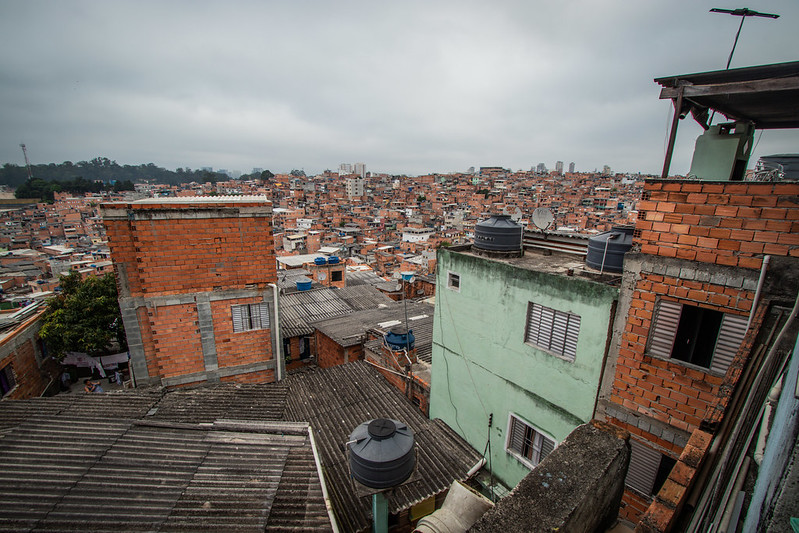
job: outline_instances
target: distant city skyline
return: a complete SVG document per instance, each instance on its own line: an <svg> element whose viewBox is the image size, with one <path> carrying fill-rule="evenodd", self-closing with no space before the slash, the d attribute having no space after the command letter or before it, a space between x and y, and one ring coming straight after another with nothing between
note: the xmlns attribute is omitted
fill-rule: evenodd
<svg viewBox="0 0 799 533"><path fill-rule="evenodd" d="M493 3L412 1L394 5L361 1L284 3L119 1L104 3L78 0L60 3L0 2L0 117L0 163L25 164L19 144L25 143L32 164L87 160L100 156L125 164L153 163L167 169L212 167L247 171L255 166L279 173L301 168L309 175L336 168L342 162L364 162L370 172L411 175L464 172L471 166L490 165L525 171L543 160L552 169L557 161L575 161L578 172L610 167L616 172L660 173L671 109L671 101L659 100L655 77L724 69L740 18L707 12L712 7L741 7L725 2L680 0L657 5L613 0L599 4L585 0L547 4L503 0ZM780 19L750 19L744 25L731 68L797 60L799 3L780 0L752 2L750 8L781 14ZM758 135L750 166L762 155L797 151L799 132L770 130ZM689 116L680 126L671 173L686 174L700 128Z"/></svg>

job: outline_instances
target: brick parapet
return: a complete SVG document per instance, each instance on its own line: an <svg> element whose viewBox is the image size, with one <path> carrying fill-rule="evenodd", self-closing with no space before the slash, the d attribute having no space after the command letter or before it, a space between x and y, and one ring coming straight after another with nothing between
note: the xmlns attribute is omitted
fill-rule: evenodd
<svg viewBox="0 0 799 533"><path fill-rule="evenodd" d="M638 523L635 530L636 533L666 533L671 530L685 502L685 497L692 485L704 458L710 448L712 440L712 435L701 430L694 430L689 440L667 479Z"/></svg>
<svg viewBox="0 0 799 533"><path fill-rule="evenodd" d="M708 263L752 269L760 268L763 254L799 257L799 182L716 182L679 180L647 180L638 207L639 212L634 241L642 252L663 257L672 257Z"/></svg>

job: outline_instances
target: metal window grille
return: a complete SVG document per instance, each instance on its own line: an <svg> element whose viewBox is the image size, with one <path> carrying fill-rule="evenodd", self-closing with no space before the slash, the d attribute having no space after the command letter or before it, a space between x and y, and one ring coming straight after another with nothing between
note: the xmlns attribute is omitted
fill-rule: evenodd
<svg viewBox="0 0 799 533"><path fill-rule="evenodd" d="M510 423L507 450L516 455L532 466L539 464L543 459L551 453L555 446L555 442L538 431L515 416L510 414Z"/></svg>
<svg viewBox="0 0 799 533"><path fill-rule="evenodd" d="M575 361L581 316L556 310L531 302L528 308L527 326L524 341L561 356L571 361Z"/></svg>
<svg viewBox="0 0 799 533"><path fill-rule="evenodd" d="M268 329L270 325L268 306L264 303L236 305L231 307L234 332L240 332L258 329Z"/></svg>

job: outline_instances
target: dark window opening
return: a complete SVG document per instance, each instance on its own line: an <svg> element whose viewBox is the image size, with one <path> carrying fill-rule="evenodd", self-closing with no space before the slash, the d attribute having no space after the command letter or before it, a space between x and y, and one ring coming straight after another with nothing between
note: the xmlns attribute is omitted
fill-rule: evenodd
<svg viewBox="0 0 799 533"><path fill-rule="evenodd" d="M683 305L679 323L671 354L672 358L703 367L710 367L723 316L722 312L687 305Z"/></svg>
<svg viewBox="0 0 799 533"><path fill-rule="evenodd" d="M663 455L660 462L655 478L652 491L652 495L656 495L658 493L669 476L676 463L676 460L666 455Z"/></svg>
<svg viewBox="0 0 799 533"><path fill-rule="evenodd" d="M331 274L331 281L334 282L338 282L342 281L343 277L343 272L341 271L332 271Z"/></svg>

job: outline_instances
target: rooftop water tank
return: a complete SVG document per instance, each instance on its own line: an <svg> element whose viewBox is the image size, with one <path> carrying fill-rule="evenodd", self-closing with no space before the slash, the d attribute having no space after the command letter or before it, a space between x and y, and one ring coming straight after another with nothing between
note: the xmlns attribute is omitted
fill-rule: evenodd
<svg viewBox="0 0 799 533"><path fill-rule="evenodd" d="M338 264L340 260L338 256L330 256L328 259L328 263L331 264Z"/></svg>
<svg viewBox="0 0 799 533"><path fill-rule="evenodd" d="M397 486L409 478L413 472L416 462L413 431L405 424L397 420L378 418L361 424L351 433L349 440L349 463L351 472L355 480L371 488L382 489Z"/></svg>
<svg viewBox="0 0 799 533"><path fill-rule="evenodd" d="M296 287L298 291L306 291L312 289L312 280L305 277L299 277L296 281Z"/></svg>
<svg viewBox="0 0 799 533"><path fill-rule="evenodd" d="M589 239L586 260L586 264L590 267L598 270L617 273L623 272L623 262L624 254L632 247L633 233L634 228L631 226L616 226L609 231L601 233Z"/></svg>
<svg viewBox="0 0 799 533"><path fill-rule="evenodd" d="M475 225L475 231L474 248L491 252L520 252L522 248L523 228L514 222L509 215L501 215L497 214Z"/></svg>
<svg viewBox="0 0 799 533"><path fill-rule="evenodd" d="M317 265L324 265L327 263L327 259L324 257L317 257L314 259L314 263Z"/></svg>
<svg viewBox="0 0 799 533"><path fill-rule="evenodd" d="M385 341L391 349L397 351L405 349L413 349L415 344L415 337L412 330L408 330L407 335L404 327L396 326L391 328L389 332L385 336Z"/></svg>

